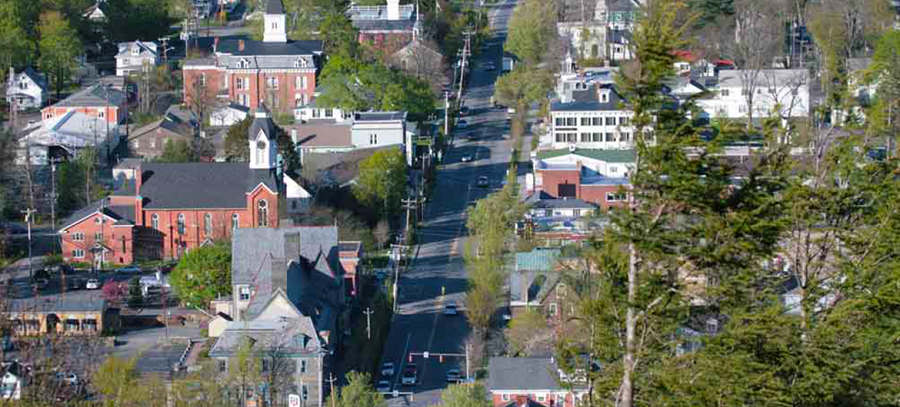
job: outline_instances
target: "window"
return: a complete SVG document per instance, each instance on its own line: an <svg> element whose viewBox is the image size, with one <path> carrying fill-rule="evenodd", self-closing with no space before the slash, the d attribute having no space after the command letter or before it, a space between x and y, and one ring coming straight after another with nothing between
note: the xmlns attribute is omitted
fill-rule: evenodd
<svg viewBox="0 0 900 407"><path fill-rule="evenodd" d="M75 258L84 258L85 254L84 250L82 249L75 249L74 251L73 249L72 256Z"/></svg>
<svg viewBox="0 0 900 407"><path fill-rule="evenodd" d="M508 394L502 394L501 399L502 397L502 401L509 401L510 399L510 395Z"/></svg>
<svg viewBox="0 0 900 407"><path fill-rule="evenodd" d="M131 50L132 55L139 55L139 48L137 47L133 47Z"/></svg>
<svg viewBox="0 0 900 407"><path fill-rule="evenodd" d="M260 200L257 205L258 215L258 227L264 227L268 226L268 205L266 200Z"/></svg>
<svg viewBox="0 0 900 407"><path fill-rule="evenodd" d="M378 138L377 134L371 134L370 137L370 144L373 145L374 145L378 144Z"/></svg>
<svg viewBox="0 0 900 407"><path fill-rule="evenodd" d="M558 126L563 126L564 124L564 119L562 118L557 117L556 119L555 117L555 125Z"/></svg>
<svg viewBox="0 0 900 407"><path fill-rule="evenodd" d="M261 140L257 143L256 155L256 159L257 163L262 163L265 161L266 155L266 150L267 144L265 141Z"/></svg>
<svg viewBox="0 0 900 407"><path fill-rule="evenodd" d="M269 372L271 369L271 360L263 358L261 361L261 365L260 367L262 372Z"/></svg>
<svg viewBox="0 0 900 407"><path fill-rule="evenodd" d="M557 286L557 295L560 297L565 297L566 293L566 285L562 283L559 283Z"/></svg>
<svg viewBox="0 0 900 407"><path fill-rule="evenodd" d="M251 290L249 286L241 286L239 289L239 300L244 301L250 300Z"/></svg>
<svg viewBox="0 0 900 407"><path fill-rule="evenodd" d="M305 360L301 360L300 363L300 373L306 373L307 371L307 361Z"/></svg>
<svg viewBox="0 0 900 407"><path fill-rule="evenodd" d="M619 120L619 124L624 126L625 125L629 125L630 123L630 118L628 117L620 117Z"/></svg>
<svg viewBox="0 0 900 407"><path fill-rule="evenodd" d="M328 108L330 109L325 109L325 114L323 115L327 118L329 118L333 117L333 109Z"/></svg>
<svg viewBox="0 0 900 407"><path fill-rule="evenodd" d="M206 77L205 73L201 73L199 77L199 82L200 86L205 86L206 84Z"/></svg>
<svg viewBox="0 0 900 407"><path fill-rule="evenodd" d="M568 117L567 119L566 117L566 126L572 126L572 127L576 126L576 118L572 117Z"/></svg>
<svg viewBox="0 0 900 407"><path fill-rule="evenodd" d="M407 70L408 68L408 63L406 59L402 59L404 60L401 60L401 64L402 70Z"/></svg>
<svg viewBox="0 0 900 407"><path fill-rule="evenodd" d="M594 126L598 126L602 125L602 118L598 117L594 117L593 119L592 117L592 125Z"/></svg>
<svg viewBox="0 0 900 407"><path fill-rule="evenodd" d="M539 393L537 396L537 400L540 402L545 402L546 400L546 393ZM550 305L554 305L556 304L552 304Z"/></svg>
<svg viewBox="0 0 900 407"><path fill-rule="evenodd" d="M301 80L301 84L300 88L305 90L306 89L308 88L308 80L307 76L303 76L299 79Z"/></svg>
<svg viewBox="0 0 900 407"><path fill-rule="evenodd" d="M791 90L791 95L793 96L797 96L799 92L797 88L795 88Z"/></svg>
<svg viewBox="0 0 900 407"><path fill-rule="evenodd" d="M746 113L748 112L748 108L747 105L743 104L742 103L739 107L739 112L742 113Z"/></svg>
<svg viewBox="0 0 900 407"><path fill-rule="evenodd" d="M211 235L213 227L212 222L212 216L209 212L204 215L204 233L207 237Z"/></svg>
<svg viewBox="0 0 900 407"><path fill-rule="evenodd" d="M75 232L77 233L73 233L72 238L73 241L79 242L84 240L84 233L80 232Z"/></svg>
<svg viewBox="0 0 900 407"><path fill-rule="evenodd" d="M573 216L575 217L579 217L581 216L581 212L580 209L574 209L573 212Z"/></svg>
<svg viewBox="0 0 900 407"><path fill-rule="evenodd" d="M613 133L605 133L605 141L608 142L613 142L614 140Z"/></svg>
<svg viewBox="0 0 900 407"><path fill-rule="evenodd" d="M584 117L580 119L580 125L583 126L589 126L591 123L591 119L586 117Z"/></svg>
<svg viewBox="0 0 900 407"><path fill-rule="evenodd" d="M101 232L96 232L94 235L94 240L97 241L103 241L103 233Z"/></svg>
<svg viewBox="0 0 900 407"><path fill-rule="evenodd" d="M720 95L720 96L724 97L728 97L729 95L729 90L727 89L723 89L719 91Z"/></svg>
<svg viewBox="0 0 900 407"><path fill-rule="evenodd" d="M150 148L155 148L156 144L156 143L155 139L151 139L150 142Z"/></svg>
<svg viewBox="0 0 900 407"><path fill-rule="evenodd" d="M741 91L741 95L744 96L748 96L750 93L748 89L742 89Z"/></svg>
<svg viewBox="0 0 900 407"><path fill-rule="evenodd" d="M605 120L605 125L608 126L613 126L617 123L615 123L616 119L613 117L606 117Z"/></svg>
<svg viewBox="0 0 900 407"><path fill-rule="evenodd" d="M218 371L222 373L228 372L227 371L227 359L218 359L217 362Z"/></svg>
<svg viewBox="0 0 900 407"><path fill-rule="evenodd" d="M245 78L237 77L235 79L235 89L238 90L243 90L245 89L243 79Z"/></svg>
<svg viewBox="0 0 900 407"><path fill-rule="evenodd" d="M273 29L277 29L278 25L277 22L272 22L271 28Z"/></svg>
<svg viewBox="0 0 900 407"><path fill-rule="evenodd" d="M241 59L238 63L238 68L248 68L249 66L249 61L245 59Z"/></svg>
<svg viewBox="0 0 900 407"><path fill-rule="evenodd" d="M268 89L272 89L277 90L278 88L278 78L276 77L267 77L266 80L266 88Z"/></svg>
<svg viewBox="0 0 900 407"><path fill-rule="evenodd" d="M159 218L158 214L152 214L151 217L151 228L157 230L159 230Z"/></svg>
<svg viewBox="0 0 900 407"><path fill-rule="evenodd" d="M319 118L321 115L321 113L319 109L312 109L312 117L315 118Z"/></svg>
<svg viewBox="0 0 900 407"><path fill-rule="evenodd" d="M556 142L564 142L565 140L565 135L562 133L557 133L556 136Z"/></svg>
<svg viewBox="0 0 900 407"><path fill-rule="evenodd" d="M105 118L105 112L104 110L100 110L99 112L98 110L98 117L101 118Z"/></svg>
<svg viewBox="0 0 900 407"><path fill-rule="evenodd" d="M549 306L549 315L552 316L556 316L557 314L557 304L555 303L550 303Z"/></svg>
<svg viewBox="0 0 900 407"><path fill-rule="evenodd" d="M592 133L592 141L595 142L602 142L602 134L600 133Z"/></svg>
<svg viewBox="0 0 900 407"><path fill-rule="evenodd" d="M621 133L621 138L620 136L621 141L626 142L630 142L631 140L631 133L625 132L623 133Z"/></svg>
<svg viewBox="0 0 900 407"><path fill-rule="evenodd" d="M308 387L306 384L302 384L301 387L301 397L304 401L308 401L309 398L309 394Z"/></svg>
<svg viewBox="0 0 900 407"><path fill-rule="evenodd" d="M622 193L617 193L607 192L606 195L606 201L609 202L614 202L625 201L626 199L626 195Z"/></svg>
<svg viewBox="0 0 900 407"><path fill-rule="evenodd" d="M185 218L184 214L178 214L177 219L177 229L178 233L182 235L185 234Z"/></svg>
<svg viewBox="0 0 900 407"><path fill-rule="evenodd" d="M26 90L27 88L27 83L24 81L23 81L19 83L19 88L23 90Z"/></svg>
<svg viewBox="0 0 900 407"><path fill-rule="evenodd" d="M239 215L235 213L236 214L232 214L231 223L232 229L237 229L239 226Z"/></svg>
<svg viewBox="0 0 900 407"><path fill-rule="evenodd" d="M580 137L581 142L589 142L591 141L591 137L590 133L582 133L581 132Z"/></svg>
<svg viewBox="0 0 900 407"><path fill-rule="evenodd" d="M618 172L618 167L613 165L613 166L608 167L611 174L614 174Z"/></svg>

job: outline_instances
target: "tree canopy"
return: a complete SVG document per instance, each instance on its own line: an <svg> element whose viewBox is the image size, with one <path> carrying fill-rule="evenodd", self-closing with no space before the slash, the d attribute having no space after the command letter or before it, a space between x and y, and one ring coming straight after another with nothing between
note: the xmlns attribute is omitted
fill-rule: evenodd
<svg viewBox="0 0 900 407"><path fill-rule="evenodd" d="M359 163L359 178L353 189L353 194L359 202L369 208L372 213L380 213L384 219L390 214L395 212L400 205L400 200L405 197L407 176L406 171L406 163L402 151L398 149L384 149L376 152Z"/></svg>
<svg viewBox="0 0 900 407"><path fill-rule="evenodd" d="M40 34L40 67L52 81L58 96L76 65L77 59L83 52L83 47L76 32L62 14L58 12L48 12L41 15L39 30Z"/></svg>
<svg viewBox="0 0 900 407"><path fill-rule="evenodd" d="M532 66L536 66L541 62L548 51L553 40L557 35L556 19L548 16L557 16L557 3L553 1L535 0L525 0L517 5L509 22L508 35L504 49L518 57L522 63Z"/></svg>
<svg viewBox="0 0 900 407"><path fill-rule="evenodd" d="M171 284L180 299L191 306L205 307L211 300L231 293L231 247L229 243L220 241L212 244L199 247L187 252L180 260L171 275Z"/></svg>
<svg viewBox="0 0 900 407"><path fill-rule="evenodd" d="M336 397L335 401L328 400L327 405L334 405L340 407L385 407L387 404L383 395L375 391L371 384L371 380L369 374L352 371L346 374L346 385L341 387L333 394L328 397Z"/></svg>

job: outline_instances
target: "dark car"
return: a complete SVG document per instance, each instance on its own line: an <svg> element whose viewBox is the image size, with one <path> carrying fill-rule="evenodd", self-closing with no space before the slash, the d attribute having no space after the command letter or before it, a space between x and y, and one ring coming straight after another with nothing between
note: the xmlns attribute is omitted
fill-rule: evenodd
<svg viewBox="0 0 900 407"><path fill-rule="evenodd" d="M62 263L53 266L49 268L49 272L55 274L59 274L64 273L69 274L74 272L74 268L67 264Z"/></svg>
<svg viewBox="0 0 900 407"><path fill-rule="evenodd" d="M477 180L477 186L483 188L485 188L489 186L489 178L486 176L480 176Z"/></svg>
<svg viewBox="0 0 900 407"><path fill-rule="evenodd" d="M465 116L469 114L470 112L470 108L466 106L464 106L460 108L459 112L461 116Z"/></svg>
<svg viewBox="0 0 900 407"><path fill-rule="evenodd" d="M417 365L413 364L408 364L404 370L402 375L401 380L402 385L415 385L417 382Z"/></svg>

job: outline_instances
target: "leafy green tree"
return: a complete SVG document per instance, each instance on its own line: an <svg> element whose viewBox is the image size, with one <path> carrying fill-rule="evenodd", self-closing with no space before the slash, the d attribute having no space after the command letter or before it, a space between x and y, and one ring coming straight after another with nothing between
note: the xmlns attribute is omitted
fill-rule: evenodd
<svg viewBox="0 0 900 407"><path fill-rule="evenodd" d="M248 132L253 119L252 115L248 115L245 119L230 126L227 132L224 145L226 156L229 161L249 161L249 155Z"/></svg>
<svg viewBox="0 0 900 407"><path fill-rule="evenodd" d="M504 48L508 52L516 55L524 65L536 66L541 62L551 43L552 39L557 35L556 20L547 16L557 16L556 2L539 0L525 0L517 5L509 22L508 35Z"/></svg>
<svg viewBox="0 0 900 407"><path fill-rule="evenodd" d="M91 376L91 385L99 394L103 395L102 405L109 407L124 405L133 405L144 404L153 398L153 391L146 381L142 380L137 369L137 358L125 359L109 355Z"/></svg>
<svg viewBox="0 0 900 407"><path fill-rule="evenodd" d="M169 0L105 0L103 10L106 16L105 25L105 33L107 38L114 43L133 41L137 39L153 40L171 34L171 25L176 22L171 16L170 9L172 5Z"/></svg>
<svg viewBox="0 0 900 407"><path fill-rule="evenodd" d="M39 61L40 69L52 80L58 97L76 64L76 60L83 52L83 47L76 32L60 12L48 12L42 14L39 28L40 36L39 48L41 57Z"/></svg>
<svg viewBox="0 0 900 407"><path fill-rule="evenodd" d="M36 44L29 35L23 20L19 18L20 14L18 5L21 2L13 1L0 2L0 59L10 65L16 68L20 68L29 64L35 61L37 48ZM0 79L5 79L9 69L4 69L4 72L0 73Z"/></svg>
<svg viewBox="0 0 900 407"><path fill-rule="evenodd" d="M897 130L900 125L896 124L900 117L900 64L900 49L900 33L892 30L885 33L878 42L873 59L873 65L867 79L869 83L877 83L877 88L874 106L870 109L869 132L876 136L886 137L891 143L895 143ZM893 148L889 148L888 154L893 157L896 153Z"/></svg>
<svg viewBox="0 0 900 407"><path fill-rule="evenodd" d="M196 248L190 251L181 258L171 275L171 284L180 299L191 306L205 307L212 300L222 295L228 295L231 291L231 246L226 242L216 242L216 243Z"/></svg>
<svg viewBox="0 0 900 407"><path fill-rule="evenodd" d="M492 404L486 396L488 393L483 384L479 382L472 384L454 384L449 386L441 392L441 400L437 407L490 407Z"/></svg>
<svg viewBox="0 0 900 407"><path fill-rule="evenodd" d="M140 308L143 304L143 294L139 278L136 277L131 279L129 283L128 298L127 303L130 308Z"/></svg>
<svg viewBox="0 0 900 407"><path fill-rule="evenodd" d="M326 404L342 407L383 407L387 406L384 396L374 390L371 384L371 379L368 374L351 371L346 374L346 378L347 384L336 390L336 394L332 394L329 398L336 397L335 401L329 400Z"/></svg>
<svg viewBox="0 0 900 407"><path fill-rule="evenodd" d="M382 213L382 219L388 219L390 213L394 213L397 209L406 192L406 163L402 152L398 149L379 150L371 156L360 162L358 180L353 189L353 194L360 203L368 207L372 213Z"/></svg>
<svg viewBox="0 0 900 407"><path fill-rule="evenodd" d="M337 56L348 56L353 57L359 55L358 30L352 24L341 9L327 12L318 27L321 39L324 41L324 48L329 56L329 60Z"/></svg>
<svg viewBox="0 0 900 407"><path fill-rule="evenodd" d="M168 163L184 163L193 161L191 147L185 139L173 140L169 139L165 141L163 153L158 159L159 162Z"/></svg>

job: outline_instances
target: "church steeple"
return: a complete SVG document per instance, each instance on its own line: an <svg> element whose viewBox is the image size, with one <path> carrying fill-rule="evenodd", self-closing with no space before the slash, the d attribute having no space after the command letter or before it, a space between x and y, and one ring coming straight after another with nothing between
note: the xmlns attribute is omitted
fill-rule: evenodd
<svg viewBox="0 0 900 407"><path fill-rule="evenodd" d="M264 33L263 42L287 42L286 31L286 17L283 5L281 0L267 0L264 18Z"/></svg>
<svg viewBox="0 0 900 407"><path fill-rule="evenodd" d="M277 164L277 153L276 126L264 104L261 103L254 114L254 119L250 126L249 131L248 138L250 154L250 169L264 169L268 170L276 168Z"/></svg>

